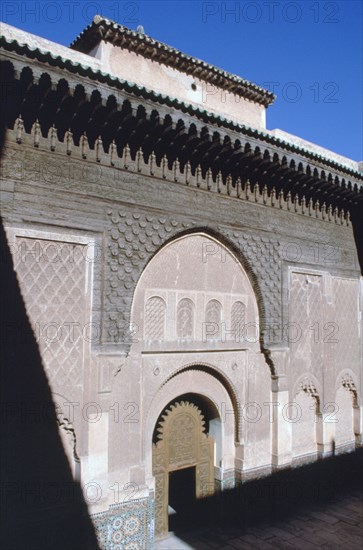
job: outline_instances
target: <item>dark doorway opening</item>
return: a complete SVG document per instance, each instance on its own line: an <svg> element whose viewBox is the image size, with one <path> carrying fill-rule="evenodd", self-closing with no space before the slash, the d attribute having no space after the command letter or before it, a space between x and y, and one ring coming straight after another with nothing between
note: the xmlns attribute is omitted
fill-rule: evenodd
<svg viewBox="0 0 363 550"><path fill-rule="evenodd" d="M177 531L182 528L186 528L193 523L193 512L196 500L196 467L191 467L175 471L169 473L169 501L168 505L169 525L169 531Z"/></svg>

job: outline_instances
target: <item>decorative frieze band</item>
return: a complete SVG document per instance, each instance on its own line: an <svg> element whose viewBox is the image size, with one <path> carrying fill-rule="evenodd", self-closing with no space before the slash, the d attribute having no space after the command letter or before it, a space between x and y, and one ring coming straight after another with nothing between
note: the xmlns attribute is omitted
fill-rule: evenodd
<svg viewBox="0 0 363 550"><path fill-rule="evenodd" d="M132 157L129 145L125 144L120 157L114 140L110 145L108 152L105 153L101 137L95 140L94 148L90 149L87 134L81 136L79 145L75 145L71 130L66 131L63 142L58 139L56 127L52 126L46 138L42 136L39 122L34 123L30 134L26 134L22 118L18 117L15 122L13 130L9 130L9 137L17 143L29 145L39 148L59 152L72 157L98 163L107 166L161 179L195 188L270 207L325 221L349 226L351 222L349 210L340 209L324 202L320 204L319 200L306 200L304 196L300 199L297 193L293 195L290 191L285 195L282 189L278 194L273 186L270 190L266 185L262 185L257 182L252 185L249 179L244 180L240 177L233 180L231 173L224 179L221 172L214 175L209 168L204 175L199 164L194 171L188 161L182 170L178 158L170 164L165 155L158 162L155 152L151 152L146 163L141 147L136 153L135 158Z"/></svg>

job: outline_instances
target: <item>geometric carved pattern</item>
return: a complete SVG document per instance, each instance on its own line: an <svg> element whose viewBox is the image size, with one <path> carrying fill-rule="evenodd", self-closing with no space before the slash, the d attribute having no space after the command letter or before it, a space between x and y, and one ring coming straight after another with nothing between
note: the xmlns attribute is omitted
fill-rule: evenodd
<svg viewBox="0 0 363 550"><path fill-rule="evenodd" d="M149 498L142 498L125 502L121 502L110 506L109 511L99 513L91 516L96 533L98 544L100 550L151 550L152 547L150 527L152 523L152 517L151 504Z"/></svg>
<svg viewBox="0 0 363 550"><path fill-rule="evenodd" d="M333 294L335 310L335 319L338 329L336 336L336 343L333 344L335 363L338 372L344 368L359 368L359 360L358 309L358 296L357 281L338 278L333 278ZM349 350L349 355L346 351Z"/></svg>
<svg viewBox="0 0 363 550"><path fill-rule="evenodd" d="M148 299L146 303L145 312L145 340L163 340L165 336L166 305L164 300L157 296L155 296Z"/></svg>
<svg viewBox="0 0 363 550"><path fill-rule="evenodd" d="M83 353L83 341L82 332L84 327L86 303L85 296L86 266L85 245L24 237L17 237L17 244L20 252L14 260L20 286L30 321L38 343L47 374L51 382L57 385L76 387L82 383Z"/></svg>
<svg viewBox="0 0 363 550"><path fill-rule="evenodd" d="M192 301L188 299L183 299L178 303L177 314L177 338L193 338L194 318L194 305Z"/></svg>
<svg viewBox="0 0 363 550"><path fill-rule="evenodd" d="M295 339L290 343L291 353L294 358L304 357L306 345L305 342L305 338L308 333L308 327L309 323L308 310L307 277L306 275L298 273L291 273L290 296L290 311L289 320L292 326L297 326L301 332L301 337Z"/></svg>
<svg viewBox="0 0 363 550"><path fill-rule="evenodd" d="M322 277L313 277L309 276L310 283L308 289L308 304L309 326L311 328L308 333L310 337L310 350L314 372L319 373L323 370L323 353L325 333L323 331L324 308L323 307L323 282ZM319 331L317 335L316 331L317 326Z"/></svg>
<svg viewBox="0 0 363 550"><path fill-rule="evenodd" d="M285 334L285 338L289 338L289 343L293 360L302 367L304 364L305 370L312 370L317 376L321 371L323 364L324 324L323 280L324 279L320 276L292 272L291 276L290 293L290 307L289 332Z"/></svg>
<svg viewBox="0 0 363 550"><path fill-rule="evenodd" d="M194 223L188 222L181 223L174 218L170 219L164 216L155 216L116 210L108 210L110 222L105 281L105 301L104 336L108 341L117 342L130 342L130 337L128 333L132 298L137 282L148 262L164 242L177 233L189 228L193 227Z"/></svg>
<svg viewBox="0 0 363 550"><path fill-rule="evenodd" d="M261 318L261 332L262 340L266 345L270 342L282 342L282 304L281 281L281 260L284 256L283 247L279 240L276 237L263 235L259 232L247 230L239 231L229 231L220 226L218 229L220 233L226 236L243 255L247 260L250 267L249 271L258 284L258 287L254 285L254 289L258 302L263 306L264 314Z"/></svg>
<svg viewBox="0 0 363 550"><path fill-rule="evenodd" d="M246 307L244 303L238 301L233 304L231 312L231 325L232 335L234 339L238 342L243 340L244 328L246 320Z"/></svg>
<svg viewBox="0 0 363 550"><path fill-rule="evenodd" d="M183 413L180 413L170 422L169 435L167 442L168 448L168 462L170 467L181 464L195 462L196 460L196 445L197 443L196 432L198 428L195 419L187 412Z"/></svg>
<svg viewBox="0 0 363 550"><path fill-rule="evenodd" d="M105 312L103 338L113 342L126 342L131 339L126 335L129 326L132 298L137 282L150 259L164 243L187 229L195 228L197 222L184 220L176 216L171 217L145 214L136 211L111 209L107 211L110 220L105 279ZM259 292L257 297L263 304L266 324L281 327L282 310L281 305L281 262L280 257L281 245L275 237L267 237L251 230L229 231L222 227L211 224L210 229L217 230L228 239L246 258L259 285ZM272 341L281 341L281 329L273 336ZM264 342L268 341L269 331L264 332L261 326ZM208 223L202 226L208 229Z"/></svg>
<svg viewBox="0 0 363 550"><path fill-rule="evenodd" d="M155 535L158 537L168 532L168 490L169 472L195 466L196 470L196 497L201 498L213 493L214 481L214 439L205 434L205 421L201 412L194 404L184 401L175 403L165 410L157 426L157 443L153 445L153 474L155 478Z"/></svg>

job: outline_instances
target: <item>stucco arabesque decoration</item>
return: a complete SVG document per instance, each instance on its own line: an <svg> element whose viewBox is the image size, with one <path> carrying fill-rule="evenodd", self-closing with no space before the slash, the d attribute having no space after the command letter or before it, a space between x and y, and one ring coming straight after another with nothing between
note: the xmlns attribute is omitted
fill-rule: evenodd
<svg viewBox="0 0 363 550"><path fill-rule="evenodd" d="M277 261L280 242L276 238L262 236L251 230L230 231L220 226L216 229L208 226L198 227L197 222L153 213L149 214L123 209L109 209L107 213L109 224L107 251L107 264L105 276L105 310L103 324L103 343L116 344L127 354L132 344L140 338L138 327L130 325L130 314L133 296L138 280L149 261L164 244L185 233L198 231L218 237L222 244L229 246L240 261L250 278L258 302L260 319L260 339L262 350L268 354L269 341L279 342L280 334L265 331L265 326L274 327L281 331L282 322L281 261Z"/></svg>

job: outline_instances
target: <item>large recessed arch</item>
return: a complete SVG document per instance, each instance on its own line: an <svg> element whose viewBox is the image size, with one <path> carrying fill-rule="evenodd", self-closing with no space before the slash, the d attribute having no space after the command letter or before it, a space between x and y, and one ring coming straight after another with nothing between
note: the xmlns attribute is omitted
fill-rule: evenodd
<svg viewBox="0 0 363 550"><path fill-rule="evenodd" d="M241 405L233 383L229 376L220 368L216 365L214 365L200 361L196 362L190 363L175 370L164 382L161 386L164 386L172 379L185 372L203 372L215 378L227 391L233 408L235 421L235 438L236 442L239 442L242 436Z"/></svg>
<svg viewBox="0 0 363 550"><path fill-rule="evenodd" d="M233 404L227 389L222 385L220 381L208 373L201 371L191 369L184 371L169 379L155 394L148 409L145 413L144 422L143 447L143 458L145 461L145 467L146 477L152 476L152 441L155 428L161 413L173 399L185 394L192 393L196 394L210 401L219 412L223 403L227 412L223 418L224 422L221 422L221 456L223 456L224 464L224 469L234 468L235 436L235 425L236 421Z"/></svg>
<svg viewBox="0 0 363 550"><path fill-rule="evenodd" d="M239 272L240 281L244 281L245 293L249 295L249 307L255 308L254 316L259 328L258 332L259 346L264 351L262 340L266 316L266 309L257 276L250 262L238 247L223 236L203 227L178 233L164 243L147 261L139 278L133 293L131 308L131 323L139 329L138 336L142 338L142 332L139 328L143 326L143 315L139 313L143 306L142 302L147 298L139 296L145 288L159 286L158 290L169 290L173 288L177 290L182 290L174 281L182 279L183 275L181 271L170 274L172 282L165 280L164 273L170 269L172 261L162 262L166 258L171 257L170 251L180 248L180 244L198 239L203 241L206 248L200 250L200 261L204 258L205 262L213 262L217 257L224 268L228 262L235 265L235 280L239 279L237 273ZM157 265L162 266L157 283L152 283L150 273L155 269ZM209 292L209 299L213 299L211 292L213 288L213 282L210 277L209 284L204 286ZM202 289L197 285L188 285L190 291ZM179 294L177 300L179 301L184 298L191 298L190 296ZM224 293L230 292L227 281L225 281ZM164 300L165 296L161 293L154 292L154 295L158 295ZM240 291L234 281L229 287L235 285L236 293ZM204 267L200 264L200 269L205 273ZM217 293L224 290L219 288ZM218 299L218 295L213 298ZM235 300L240 299L236 296Z"/></svg>

